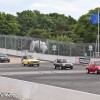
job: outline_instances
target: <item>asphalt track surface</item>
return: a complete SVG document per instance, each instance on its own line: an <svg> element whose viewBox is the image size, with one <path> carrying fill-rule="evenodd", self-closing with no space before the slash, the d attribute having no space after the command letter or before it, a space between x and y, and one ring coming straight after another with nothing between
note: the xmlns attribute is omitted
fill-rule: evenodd
<svg viewBox="0 0 100 100"><path fill-rule="evenodd" d="M21 100L13 97L2 96L4 97L0 97L0 100Z"/></svg>
<svg viewBox="0 0 100 100"><path fill-rule="evenodd" d="M100 95L100 74L96 74L90 73L92 74L87 74L85 69L86 67L86 65L74 65L74 69L72 70L68 69L64 70L56 69L53 68L53 62L41 61L41 63L39 67L35 66L23 66L20 61L22 59L18 58L11 58L11 62L9 63L0 63L0 75L3 76L17 79L22 80L33 82L39 83L41 84L45 84L54 86L64 88L86 92L95 94ZM20 99L14 98L0 97L0 100L18 100Z"/></svg>

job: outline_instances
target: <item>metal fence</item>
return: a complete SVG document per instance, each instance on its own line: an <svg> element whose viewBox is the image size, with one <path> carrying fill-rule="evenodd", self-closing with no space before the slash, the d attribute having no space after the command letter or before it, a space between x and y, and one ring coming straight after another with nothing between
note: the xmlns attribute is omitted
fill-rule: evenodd
<svg viewBox="0 0 100 100"><path fill-rule="evenodd" d="M69 56L80 56L95 57L96 48L96 44L94 43L81 43L65 42L52 40L46 39L37 38L25 37L18 36L8 35L0 35L0 48L12 49L17 50L24 51L22 50L33 52L39 53L50 54L58 55Z"/></svg>

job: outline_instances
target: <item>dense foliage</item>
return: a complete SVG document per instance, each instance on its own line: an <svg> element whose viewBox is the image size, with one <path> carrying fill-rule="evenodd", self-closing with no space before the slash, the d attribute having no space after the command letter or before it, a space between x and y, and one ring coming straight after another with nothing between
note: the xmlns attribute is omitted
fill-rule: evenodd
<svg viewBox="0 0 100 100"><path fill-rule="evenodd" d="M10 14L1 13L0 11L0 33L6 35L16 35L20 30L19 29L19 25L16 17Z"/></svg>
<svg viewBox="0 0 100 100"><path fill-rule="evenodd" d="M76 40L74 41L79 41L80 42L81 41L85 43L95 43L97 38L98 30L98 25L96 24L92 24L90 20L90 16L93 14L94 14L99 10L100 12L100 8L97 8L93 10L88 11L90 12L86 14L81 16L75 25L73 29L73 34L76 34L77 38L75 38Z"/></svg>
<svg viewBox="0 0 100 100"><path fill-rule="evenodd" d="M98 29L98 26L96 25L91 24L90 20L90 16L97 11L100 10L100 8L95 8L94 10L90 10L87 14L83 15L77 20L76 20L70 16L66 16L62 14L53 13L47 14L43 14L36 10L33 11L29 10L24 11L20 12L17 12L17 16L16 16L9 14L5 14L4 12L0 12L0 34L9 35L26 36L34 37L39 38L45 38L55 40L71 42L77 42L92 43L96 41Z"/></svg>

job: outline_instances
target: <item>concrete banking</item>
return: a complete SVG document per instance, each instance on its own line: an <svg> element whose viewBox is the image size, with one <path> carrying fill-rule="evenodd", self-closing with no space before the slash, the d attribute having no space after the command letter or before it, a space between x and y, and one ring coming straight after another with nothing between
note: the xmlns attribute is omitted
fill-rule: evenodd
<svg viewBox="0 0 100 100"><path fill-rule="evenodd" d="M9 78L4 77L0 77L0 94L5 93L5 94L9 94L10 96L10 94L17 98L19 98L21 100L100 100L100 95L93 94L89 93L82 92L74 90L67 89L63 88L57 87L41 84L36 83L32 82L25 81Z"/></svg>

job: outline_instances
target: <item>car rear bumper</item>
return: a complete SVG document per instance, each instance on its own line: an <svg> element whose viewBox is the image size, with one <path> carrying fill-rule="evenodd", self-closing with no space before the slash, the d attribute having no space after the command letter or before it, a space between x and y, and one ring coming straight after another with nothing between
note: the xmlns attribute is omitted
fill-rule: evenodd
<svg viewBox="0 0 100 100"><path fill-rule="evenodd" d="M9 62L11 60L7 59L0 59L0 62Z"/></svg>

